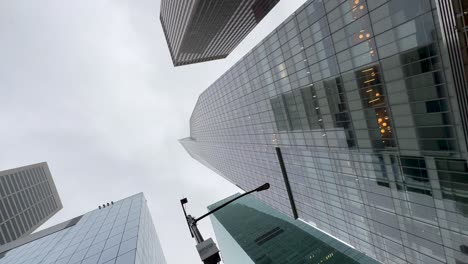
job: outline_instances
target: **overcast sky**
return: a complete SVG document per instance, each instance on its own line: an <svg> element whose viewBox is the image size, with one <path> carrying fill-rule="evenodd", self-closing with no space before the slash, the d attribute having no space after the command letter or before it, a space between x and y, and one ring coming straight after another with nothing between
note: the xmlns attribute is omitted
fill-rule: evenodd
<svg viewBox="0 0 468 264"><path fill-rule="evenodd" d="M76 1L54 0L0 0L0 171L47 160L61 198L65 207L45 225L51 226L96 208L100 204L113 200L118 200L139 192L145 193L162 246L168 263L199 263L199 258L185 223L179 201L182 197L189 197L188 211L197 217L206 212L206 206L239 191L236 187L192 159L176 140L189 135L189 119L199 94L204 90L302 4L306 0L282 0L226 60L173 68L159 20L159 0L82 0ZM199 226L204 237L214 236L210 222L207 218Z"/></svg>

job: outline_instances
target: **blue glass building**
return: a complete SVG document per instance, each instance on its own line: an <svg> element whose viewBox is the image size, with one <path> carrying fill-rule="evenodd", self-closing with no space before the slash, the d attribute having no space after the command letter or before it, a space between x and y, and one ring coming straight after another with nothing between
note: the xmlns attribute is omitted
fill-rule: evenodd
<svg viewBox="0 0 468 264"><path fill-rule="evenodd" d="M468 121L467 54L468 2L457 0L309 0L200 95L190 120L190 136L180 141L192 156L244 190L250 190L268 181L273 187L268 191L259 193L257 197L274 208L294 218L299 218L353 246L358 250L384 263L449 264L468 263L468 155L467 151ZM282 173L282 162L286 173Z"/></svg>
<svg viewBox="0 0 468 264"><path fill-rule="evenodd" d="M151 217L144 195L141 193L95 210L60 224L22 238L0 247L0 264L107 264L162 264L166 263Z"/></svg>

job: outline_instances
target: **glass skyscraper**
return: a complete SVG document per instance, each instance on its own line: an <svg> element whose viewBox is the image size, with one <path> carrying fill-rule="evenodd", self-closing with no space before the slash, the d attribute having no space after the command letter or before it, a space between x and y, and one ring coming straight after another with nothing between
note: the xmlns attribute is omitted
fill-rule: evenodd
<svg viewBox="0 0 468 264"><path fill-rule="evenodd" d="M298 220L294 220L290 218L251 196L246 196L234 202L210 216L216 235L224 264L258 264L262 263L277 264L301 264L305 263L352 264L364 263L369 264L377 264L380 263L363 254ZM231 200L240 194L236 194L208 207L211 211L226 200Z"/></svg>
<svg viewBox="0 0 468 264"><path fill-rule="evenodd" d="M166 0L162 0L161 5L160 20L166 39L174 66L184 65L225 58L229 55L232 51L248 34L271 10L280 0L186 0L182 1Z"/></svg>
<svg viewBox="0 0 468 264"><path fill-rule="evenodd" d="M0 171L0 245L8 243L31 233L58 212L63 207L49 169L46 162L3 171Z"/></svg>
<svg viewBox="0 0 468 264"><path fill-rule="evenodd" d="M190 120L190 136L180 141L192 156L244 190L250 190L266 182L273 186L269 191L259 193L257 197L281 212L300 219L342 240L383 263L468 263L468 177L467 154L468 92L466 78L467 51L466 47L467 1L454 0L309 0L205 91L200 95Z"/></svg>
<svg viewBox="0 0 468 264"><path fill-rule="evenodd" d="M162 264L166 263L144 195L140 193L117 202L113 202L105 206L57 225L30 235L0 247L0 264L137 264Z"/></svg>

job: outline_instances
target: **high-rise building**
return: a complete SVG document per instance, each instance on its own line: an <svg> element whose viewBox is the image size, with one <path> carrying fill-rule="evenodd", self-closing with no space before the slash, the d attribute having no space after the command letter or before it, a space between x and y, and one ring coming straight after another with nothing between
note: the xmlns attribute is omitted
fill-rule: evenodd
<svg viewBox="0 0 468 264"><path fill-rule="evenodd" d="M161 5L160 19L174 66L184 65L213 60L221 59L227 57L231 52L247 35L268 13L280 0L188 0L184 1L162 0Z"/></svg>
<svg viewBox="0 0 468 264"><path fill-rule="evenodd" d="M272 208L252 196L246 196L228 205L210 216L219 246L224 264L254 264L261 263L280 264L284 263L293 264L313 263L342 264L356 264L360 263L373 264L378 264L379 262L325 234L299 220L294 220ZM239 193L207 207L211 210L223 203L240 195Z"/></svg>
<svg viewBox="0 0 468 264"><path fill-rule="evenodd" d="M85 214L49 228L32 234L0 247L0 264L29 264L33 263L42 264L50 263L61 264L160 264L166 263L144 195L140 193L117 202L112 202Z"/></svg>
<svg viewBox="0 0 468 264"><path fill-rule="evenodd" d="M31 233L60 210L63 207L47 164L45 162L0 172L0 245L7 243Z"/></svg>
<svg viewBox="0 0 468 264"><path fill-rule="evenodd" d="M190 120L190 137L180 141L190 154L246 191L267 182L273 186L269 191L259 193L258 198L289 216L298 218L342 240L383 263L468 263L468 176L467 155L468 93L465 69L467 62L466 38L467 12L466 1L408 0L309 0L204 92L200 95Z"/></svg>

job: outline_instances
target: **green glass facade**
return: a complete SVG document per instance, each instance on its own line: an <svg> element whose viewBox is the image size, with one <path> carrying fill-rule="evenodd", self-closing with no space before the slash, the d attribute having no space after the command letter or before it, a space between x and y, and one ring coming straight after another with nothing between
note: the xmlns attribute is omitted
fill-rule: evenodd
<svg viewBox="0 0 468 264"><path fill-rule="evenodd" d="M248 264L252 263L259 264L275 264L286 263L290 264L309 263L327 263L332 264L345 263L349 264L366 263L379 263L374 260L350 247L315 229L301 221L292 219L251 196L247 196L242 198L213 214L211 218L223 260L225 264ZM213 209L226 200L223 200L210 206L209 209ZM237 194L226 199L232 199L240 194Z"/></svg>

